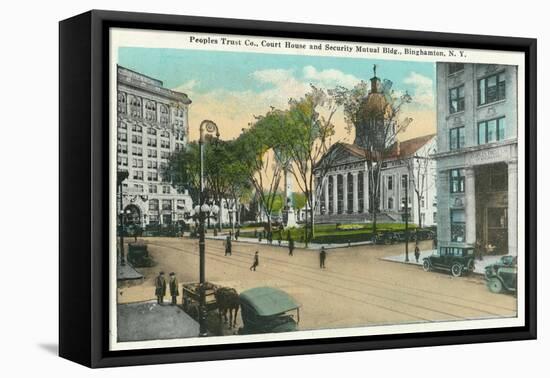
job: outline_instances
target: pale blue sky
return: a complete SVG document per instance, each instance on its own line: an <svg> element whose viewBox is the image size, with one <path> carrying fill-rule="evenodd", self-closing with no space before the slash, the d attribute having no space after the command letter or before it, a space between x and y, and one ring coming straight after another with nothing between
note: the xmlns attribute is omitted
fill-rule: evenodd
<svg viewBox="0 0 550 378"><path fill-rule="evenodd" d="M271 107L286 108L289 98L299 98L308 91L310 83L322 88L332 88L338 85L351 88L361 80L368 81L373 75L373 64L377 64L377 77L393 81L393 89L401 93L407 91L413 96L413 103L408 106L407 115L416 120L409 137L435 132L435 63L335 57L272 54L245 52L230 52L171 49L123 47L119 51L118 64L138 72L163 81L165 87L187 93L192 101L189 112L192 139L196 138L194 124L199 124L202 119L215 119L224 129L223 137L233 138L254 119L254 115L264 114ZM353 136L346 132L343 115L340 111L335 118L337 140L353 141Z"/></svg>
<svg viewBox="0 0 550 378"><path fill-rule="evenodd" d="M250 90L262 91L269 87L269 83L263 83L253 79L251 74L256 71L271 69L293 70L298 73L298 79L308 80L301 73L304 67L312 66L319 70L335 69L364 80L368 79L373 76L372 64L377 64L377 76L392 80L396 89L414 91L414 86L404 83L404 80L412 71L432 79L435 84L435 67L434 63L347 58L294 55L285 55L258 53L209 51L175 49L131 48L119 48L119 64L163 81L165 86L169 88L175 88L192 80L197 80L198 84L194 89L198 92L206 92L220 88L233 91Z"/></svg>

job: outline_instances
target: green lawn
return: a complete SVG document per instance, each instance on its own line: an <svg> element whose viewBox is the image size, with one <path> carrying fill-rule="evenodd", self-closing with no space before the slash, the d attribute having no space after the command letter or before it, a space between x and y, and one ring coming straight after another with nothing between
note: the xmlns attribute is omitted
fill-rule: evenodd
<svg viewBox="0 0 550 378"><path fill-rule="evenodd" d="M344 240L346 236L350 236L353 239L363 239L360 237L370 238L372 231L372 223L362 223L360 224L321 224L315 226L315 239L324 240L328 237L332 238L336 238ZM280 237L283 240L287 240L289 232L293 239L299 241L303 240L304 236L304 228L300 227L282 231L281 233L275 232L273 236L273 240L279 240ZM405 223L377 223L377 232L392 231L400 231L405 230ZM254 237L254 233L253 229L243 229L241 231L241 237ZM413 224L409 224L409 230L413 230L417 226Z"/></svg>

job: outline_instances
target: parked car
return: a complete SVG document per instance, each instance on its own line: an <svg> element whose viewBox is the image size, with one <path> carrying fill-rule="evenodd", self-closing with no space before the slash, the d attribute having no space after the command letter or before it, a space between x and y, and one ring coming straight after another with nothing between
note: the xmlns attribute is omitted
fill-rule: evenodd
<svg viewBox="0 0 550 378"><path fill-rule="evenodd" d="M257 287L245 291L240 294L241 317L244 325L239 329L238 334L274 333L296 331L299 320L299 306L292 297L282 290L270 287ZM296 317L293 315L296 310Z"/></svg>
<svg viewBox="0 0 550 378"><path fill-rule="evenodd" d="M501 257L497 263L489 265L485 268L485 277L489 290L494 293L509 292L515 292L517 284L517 257L515 256L506 255Z"/></svg>
<svg viewBox="0 0 550 378"><path fill-rule="evenodd" d="M441 246L435 250L434 254L423 259L423 268L425 271L436 270L447 270L455 277L459 277L466 273L470 273L474 271L475 267L474 252L474 247L448 245L446 246Z"/></svg>

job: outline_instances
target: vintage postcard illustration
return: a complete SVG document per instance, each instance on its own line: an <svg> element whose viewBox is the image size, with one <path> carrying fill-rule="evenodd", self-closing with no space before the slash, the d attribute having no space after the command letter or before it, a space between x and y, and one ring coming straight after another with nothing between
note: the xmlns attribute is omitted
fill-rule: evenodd
<svg viewBox="0 0 550 378"><path fill-rule="evenodd" d="M111 29L110 94L111 178L111 217L110 348L114 350L431 331L503 327L523 325L524 232L523 227L524 106L523 55L519 53L211 34Z"/></svg>

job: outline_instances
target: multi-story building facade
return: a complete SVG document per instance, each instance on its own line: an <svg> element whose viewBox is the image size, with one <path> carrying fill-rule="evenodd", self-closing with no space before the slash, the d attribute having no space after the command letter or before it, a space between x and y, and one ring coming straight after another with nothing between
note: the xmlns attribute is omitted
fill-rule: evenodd
<svg viewBox="0 0 550 378"><path fill-rule="evenodd" d="M438 176L437 183L438 211L438 245L475 246L479 252L501 254L517 254L517 192L518 180L517 157L517 68L513 66L482 64L438 63L436 68L437 88L437 152L436 156Z"/></svg>
<svg viewBox="0 0 550 378"><path fill-rule="evenodd" d="M186 94L164 88L162 81L146 76L118 65L117 70L117 167L119 171L128 171L128 177L122 184L122 205L129 222L143 226L150 224L167 224L184 220L184 214L192 211L192 200L186 191L181 193L164 180L161 174L171 153L183 149L188 140L188 107L191 101Z"/></svg>

